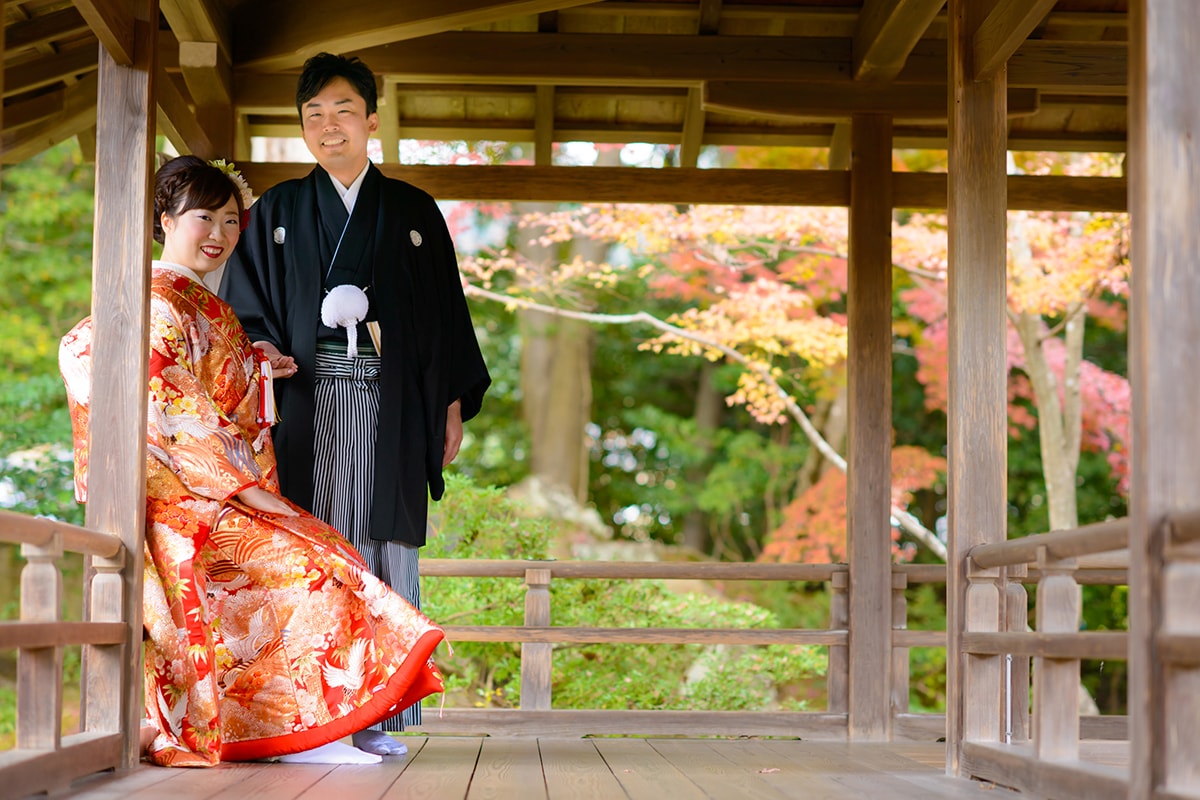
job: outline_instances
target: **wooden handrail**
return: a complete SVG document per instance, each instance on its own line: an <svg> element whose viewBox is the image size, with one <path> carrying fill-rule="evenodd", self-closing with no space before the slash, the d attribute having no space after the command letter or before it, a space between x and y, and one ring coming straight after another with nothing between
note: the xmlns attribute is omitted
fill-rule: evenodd
<svg viewBox="0 0 1200 800"><path fill-rule="evenodd" d="M551 560L445 559L420 559L419 568L421 576L438 577L525 577L526 569L549 569L555 579L771 580L794 581L829 581L834 573L849 571L846 564L784 564L700 562L561 561Z"/></svg>
<svg viewBox="0 0 1200 800"><path fill-rule="evenodd" d="M643 644L726 644L749 645L787 644L824 645L847 645L848 631L800 629L678 628L617 628L553 626L445 626L447 640L453 642L512 642L593 644L604 643Z"/></svg>
<svg viewBox="0 0 1200 800"><path fill-rule="evenodd" d="M1169 515L1168 520L1170 527L1171 538L1174 543L1181 544L1200 539L1200 510L1182 512L1176 512Z"/></svg>
<svg viewBox="0 0 1200 800"><path fill-rule="evenodd" d="M34 517L7 510L0 510L0 542L16 544L26 544L42 547L47 546L56 534L61 536L61 547L66 551L113 559L121 553L123 546L121 539L116 535L99 532L56 520Z"/></svg>
<svg viewBox="0 0 1200 800"><path fill-rule="evenodd" d="M1045 633L1034 631L1010 631L1006 632L965 632L962 637L963 652L975 655L1006 655L1069 659L1127 660L1128 634L1124 631L1096 631L1072 633Z"/></svg>
<svg viewBox="0 0 1200 800"><path fill-rule="evenodd" d="M1006 566L1037 563L1042 547L1055 560L1125 549L1128 545L1128 517L1088 525L1073 529L1048 532L991 544L979 545L971 549L968 555L977 567L985 569Z"/></svg>

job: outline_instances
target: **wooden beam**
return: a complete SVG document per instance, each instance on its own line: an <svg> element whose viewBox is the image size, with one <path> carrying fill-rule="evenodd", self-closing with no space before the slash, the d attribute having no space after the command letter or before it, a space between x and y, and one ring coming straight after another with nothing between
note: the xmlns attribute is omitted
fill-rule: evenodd
<svg viewBox="0 0 1200 800"><path fill-rule="evenodd" d="M709 81L704 83L704 108L709 111L781 119L844 119L855 114L885 113L907 120L945 120L947 116L947 94L944 88L927 86L850 83L796 83L721 81ZM1026 115L1038 111L1038 92L1034 89L1011 89L1009 93L1009 114Z"/></svg>
<svg viewBox="0 0 1200 800"><path fill-rule="evenodd" d="M94 45L89 47L82 47L56 54L50 54L36 60L4 68L3 92L5 98L72 79L83 73L94 72L97 64L97 51Z"/></svg>
<svg viewBox="0 0 1200 800"><path fill-rule="evenodd" d="M1200 339L1195 328L1200 309L1200 275L1195 268L1200 200L1195 164L1200 163L1200 108L1195 87L1200 61L1194 33L1200 28L1200 6L1189 0L1138 0L1130 4L1130 204L1132 241L1129 346L1132 399L1132 442L1130 508L1129 628L1130 634L1128 700L1130 723L1129 797L1184 796L1200 787L1200 768L1194 756L1200 736L1200 666L1164 663L1158 652L1160 636L1193 635L1200 627L1200 607L1196 595L1198 557L1193 545L1173 544L1163 520L1178 512L1195 512L1198 506L1194 488L1200 480L1200 457L1191 445L1200 434L1200 410L1192 399L1200 389Z"/></svg>
<svg viewBox="0 0 1200 800"><path fill-rule="evenodd" d="M5 30L4 49L11 52L27 49L36 49L55 41L77 38L81 34L89 30L88 23L74 6L8 25Z"/></svg>
<svg viewBox="0 0 1200 800"><path fill-rule="evenodd" d="M994 76L1007 62L1054 6L1056 0L1011 0L1004 3L996 3L973 37L973 55L974 75L976 80L985 80Z"/></svg>
<svg viewBox="0 0 1200 800"><path fill-rule="evenodd" d="M157 0L137 0L127 5L134 22L131 66L121 66L106 49L100 53L97 129L95 236L93 251L93 363L98 366L92 375L89 492L85 527L119 535L131 557L123 561L92 560L101 578L115 573L124 584L119 607L92 608L92 614L114 615L127 626L127 652L98 649L86 665L86 731L121 731L124 741L122 768L133 769L141 758L138 731L142 712L143 678L141 665L142 607L142 554L144 547L147 386L148 380L147 343L151 242L151 182L154 160L155 41L159 17Z"/></svg>
<svg viewBox="0 0 1200 800"><path fill-rule="evenodd" d="M343 6L336 15L329 14L326 5L315 0L269 0L241 6L234 22L238 31L235 62L260 68L297 67L308 57L322 50L339 53L424 37L443 32L587 4L593 0L412 0L398 4L391 0L362 0Z"/></svg>
<svg viewBox="0 0 1200 800"><path fill-rule="evenodd" d="M179 65L193 102L198 106L230 106L233 100L232 73L228 57L222 54L218 43L205 41L189 41L181 40L179 44Z"/></svg>
<svg viewBox="0 0 1200 800"><path fill-rule="evenodd" d="M945 0L864 0L854 37L853 48L853 78L865 81L886 81L895 77L900 71L913 48L945 4Z"/></svg>
<svg viewBox="0 0 1200 800"><path fill-rule="evenodd" d="M162 133L171 141L180 152L194 154L204 158L216 157L212 143L204 127L200 125L196 115L188 104L186 99L169 75L159 67L156 84L157 105L160 112L157 116L157 121Z"/></svg>
<svg viewBox="0 0 1200 800"><path fill-rule="evenodd" d="M1034 87L1046 92L1072 93L1121 96L1127 93L1128 47L1125 42L1068 42L1041 40L1030 40L1023 43L1008 59L1007 87Z"/></svg>
<svg viewBox="0 0 1200 800"><path fill-rule="evenodd" d="M74 5L116 64L123 66L132 65L134 58L134 14L130 3L119 0L75 0Z"/></svg>
<svg viewBox="0 0 1200 800"><path fill-rule="evenodd" d="M211 42L217 45L226 62L230 60L232 52L229 15L221 4L212 0L161 0L161 10L175 38L180 42Z"/></svg>
<svg viewBox="0 0 1200 800"><path fill-rule="evenodd" d="M850 45L845 39L762 36L685 36L664 34L504 33L461 31L432 35L396 44L355 51L376 72L418 82L428 80L485 83L553 83L557 85L637 86L690 86L709 79L758 80L775 76L782 80L849 80Z"/></svg>
<svg viewBox="0 0 1200 800"><path fill-rule="evenodd" d="M63 109L55 115L44 118L38 123L17 128L5 127L0 142L0 152L4 164L19 163L95 125L97 92L98 84L96 74L92 73L62 91Z"/></svg>
<svg viewBox="0 0 1200 800"><path fill-rule="evenodd" d="M3 131L7 132L29 125L41 122L62 112L65 107L66 88L42 94L7 105L3 107Z"/></svg>
<svg viewBox="0 0 1200 800"><path fill-rule="evenodd" d="M515 166L417 166L383 165L384 174L416 184L438 197L450 200L481 200L539 202L582 202L780 205L847 207L850 201L850 176L843 171L761 169L673 169L669 177L654 169ZM1119 211L1125 208L1125 179L1060 176L1008 176L1010 209ZM947 176L943 173L899 173L892 175L895 208L947 208ZM261 192L282 181L303 176L311 170L310 164L247 162L239 166L249 182Z"/></svg>
<svg viewBox="0 0 1200 800"><path fill-rule="evenodd" d="M848 343L847 536L850 580L849 679L849 739L886 742L890 737L890 704L892 639L891 600L891 555L892 322L892 164L891 117L881 114L862 114L852 118L852 152L849 226Z"/></svg>

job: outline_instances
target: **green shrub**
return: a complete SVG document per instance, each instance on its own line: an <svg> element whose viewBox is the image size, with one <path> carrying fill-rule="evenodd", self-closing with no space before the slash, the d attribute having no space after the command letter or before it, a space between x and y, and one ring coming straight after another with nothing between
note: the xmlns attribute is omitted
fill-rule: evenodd
<svg viewBox="0 0 1200 800"><path fill-rule="evenodd" d="M825 648L797 646L735 647L694 645L566 644L553 646L553 704L556 708L757 710L804 707L808 693L800 686L825 674ZM647 581L558 579L551 583L552 624L561 626L642 628L647 627L780 628L776 615L756 605L698 593L674 593L663 582ZM430 519L434 532L423 558L542 559L548 555L552 538L565 533L556 522L522 516L521 508L498 489L475 486L463 477L450 477L445 499L436 505ZM513 707L520 703L520 645L462 642L437 657L447 682L448 706ZM431 618L443 625L521 625L524 617L524 585L518 578L428 578L423 578L422 605Z"/></svg>

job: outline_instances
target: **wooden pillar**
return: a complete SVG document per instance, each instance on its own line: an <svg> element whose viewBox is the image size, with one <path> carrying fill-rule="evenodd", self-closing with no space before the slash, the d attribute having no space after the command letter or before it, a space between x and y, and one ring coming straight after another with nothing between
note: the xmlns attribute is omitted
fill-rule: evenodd
<svg viewBox="0 0 1200 800"><path fill-rule="evenodd" d="M135 0L134 7L133 63L121 67L102 46L99 55L95 231L93 263L93 367L89 488L86 527L119 535L132 556L124 561L124 614L131 651L126 653L120 685L89 684L88 692L118 692L123 716L120 728L126 735L123 765L132 769L140 759L138 732L143 712L143 683L141 663L142 615L142 559L145 516L145 474L148 367L147 363L149 275L155 110L154 89L158 0Z"/></svg>
<svg viewBox="0 0 1200 800"><path fill-rule="evenodd" d="M969 601L966 555L974 545L1006 539L1006 456L1007 432L1006 357L1006 67L986 81L974 81L970 42L992 4L971 0L950 0L948 7L949 36L948 315L949 324L948 479L949 546L947 618L947 767L952 774L958 774L965 726L972 739L999 740L1001 657L964 657L959 650L963 631L994 631L999 629L1002 601L998 570L974 570ZM977 716L991 708L995 726Z"/></svg>
<svg viewBox="0 0 1200 800"><path fill-rule="evenodd" d="M551 707L552 675L552 643L526 643L521 645L521 687L520 708L524 711L548 711ZM549 586L551 579L551 570L542 568L526 569L525 625L529 627L549 627L551 619Z"/></svg>
<svg viewBox="0 0 1200 800"><path fill-rule="evenodd" d="M889 115L856 115L852 122L851 196L849 226L848 331L848 474L847 529L850 581L849 680L849 735L852 740L885 740L890 736L891 596L891 418L892 200L891 183L892 121Z"/></svg>
<svg viewBox="0 0 1200 800"><path fill-rule="evenodd" d="M1175 553L1165 534L1164 517L1172 511L1196 509L1200 470L1200 407L1194 401L1200 390L1200 202L1200 101L1194 88L1200 61L1195 32L1200 29L1200 5L1191 0L1134 0L1130 3L1129 202L1132 235L1129 357L1132 398L1132 473L1129 544L1129 680L1130 798L1151 798L1157 790L1196 791L1200 784L1200 765L1194 756L1200 735L1200 696L1197 665L1165 664L1155 653L1159 633L1195 633L1200 626L1200 609L1186 597L1188 584L1196 580L1196 554L1181 548Z"/></svg>

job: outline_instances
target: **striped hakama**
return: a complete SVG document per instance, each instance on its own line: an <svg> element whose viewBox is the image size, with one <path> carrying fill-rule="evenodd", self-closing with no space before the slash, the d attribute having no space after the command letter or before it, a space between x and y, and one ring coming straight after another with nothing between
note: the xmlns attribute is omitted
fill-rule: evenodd
<svg viewBox="0 0 1200 800"><path fill-rule="evenodd" d="M345 346L319 343L315 369L314 466L313 473L313 514L342 533L359 552L372 572L418 609L420 604L418 561L419 548L397 541L372 540L368 534L375 469L375 448L379 416L381 360L369 343L359 339L359 356L347 359ZM421 705L415 704L380 725L384 731L399 731L421 724Z"/></svg>

